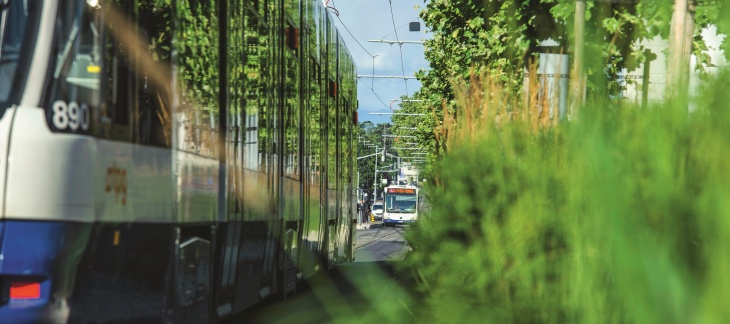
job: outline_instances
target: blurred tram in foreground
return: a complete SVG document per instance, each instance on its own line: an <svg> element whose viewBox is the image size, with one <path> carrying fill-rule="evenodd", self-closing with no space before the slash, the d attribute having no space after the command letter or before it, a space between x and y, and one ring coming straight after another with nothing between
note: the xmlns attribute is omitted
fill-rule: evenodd
<svg viewBox="0 0 730 324"><path fill-rule="evenodd" d="M225 318L273 294L293 293L297 281L353 258L355 209L353 135L356 124L356 73L352 59L320 0L228 0L224 1L92 0L0 0L0 322L138 322L203 323Z"/></svg>
<svg viewBox="0 0 730 324"><path fill-rule="evenodd" d="M384 189L384 199L383 224L386 226L392 226L396 224L404 224L416 222L418 218L419 196L418 188L416 186L400 185L396 185L394 186L389 186Z"/></svg>

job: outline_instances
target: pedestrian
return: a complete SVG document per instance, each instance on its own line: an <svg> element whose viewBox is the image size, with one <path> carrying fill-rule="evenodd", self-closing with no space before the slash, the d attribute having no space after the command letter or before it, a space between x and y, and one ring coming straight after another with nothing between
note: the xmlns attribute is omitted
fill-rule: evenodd
<svg viewBox="0 0 730 324"><path fill-rule="evenodd" d="M364 212L364 205L362 200L359 200L357 205L358 217L358 218L362 224L362 220L363 218L362 216Z"/></svg>

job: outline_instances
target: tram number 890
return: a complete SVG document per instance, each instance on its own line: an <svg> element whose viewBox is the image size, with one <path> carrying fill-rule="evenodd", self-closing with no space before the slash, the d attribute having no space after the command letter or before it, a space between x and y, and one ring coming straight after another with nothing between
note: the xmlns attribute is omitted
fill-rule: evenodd
<svg viewBox="0 0 730 324"><path fill-rule="evenodd" d="M90 121L90 113L88 105L84 104L79 105L77 102L72 101L67 104L66 102L59 100L54 102L52 107L53 113L52 121L55 127L60 130L64 130L68 129L75 131L80 128L84 131L88 130Z"/></svg>

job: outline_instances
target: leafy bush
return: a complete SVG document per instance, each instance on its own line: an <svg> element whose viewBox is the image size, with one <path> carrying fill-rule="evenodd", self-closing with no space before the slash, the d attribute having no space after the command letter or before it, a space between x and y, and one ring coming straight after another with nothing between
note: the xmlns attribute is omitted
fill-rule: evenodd
<svg viewBox="0 0 730 324"><path fill-rule="evenodd" d="M730 293L730 235L730 98L729 93L720 87L730 81L728 73L701 92L690 113L680 100L644 109L612 102L592 103L580 111L579 119L557 125L550 117L549 104L533 99L527 107L501 95L500 83L487 75L472 80L459 97L459 117L446 118L440 134L448 137L447 151L436 168L431 192L432 213L410 231L408 238L414 249L402 266L416 275L423 306L422 318L442 322L728 322L730 310L725 304Z"/></svg>

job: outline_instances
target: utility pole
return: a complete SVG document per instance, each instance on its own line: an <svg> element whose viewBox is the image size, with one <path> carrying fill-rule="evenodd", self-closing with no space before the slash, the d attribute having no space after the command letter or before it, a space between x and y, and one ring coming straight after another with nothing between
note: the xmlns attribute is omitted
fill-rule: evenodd
<svg viewBox="0 0 730 324"><path fill-rule="evenodd" d="M375 160L374 177L374 183L373 202L376 200L377 200L377 177L378 169L377 171L378 165L378 158L379 157L375 156ZM378 150L378 148L376 144L375 148L375 152L377 156Z"/></svg>
<svg viewBox="0 0 730 324"><path fill-rule="evenodd" d="M644 54L645 59L644 64L643 76L642 91L642 107L645 108L648 106L648 98L650 75L650 66L651 62L657 58L657 55L653 54L650 49L645 49Z"/></svg>

